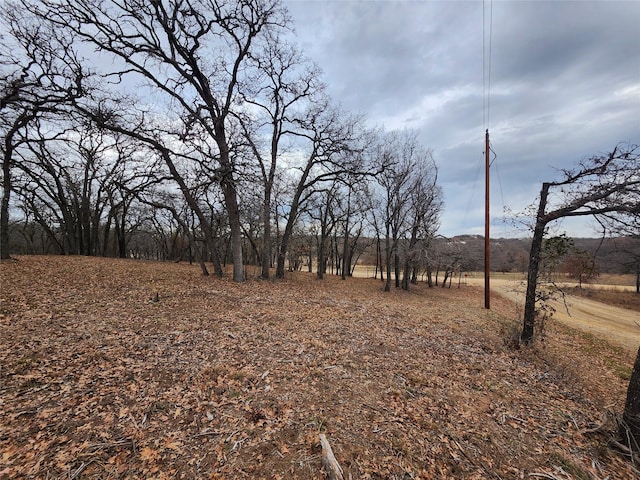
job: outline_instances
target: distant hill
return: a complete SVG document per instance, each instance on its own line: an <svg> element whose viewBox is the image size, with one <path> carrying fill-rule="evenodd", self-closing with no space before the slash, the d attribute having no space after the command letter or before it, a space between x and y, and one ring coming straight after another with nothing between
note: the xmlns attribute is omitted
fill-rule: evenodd
<svg viewBox="0 0 640 480"><path fill-rule="evenodd" d="M616 238L573 238L575 249L588 252L594 256L600 273L630 273L629 265L632 255L640 258L640 241L627 237L618 237ZM512 272L526 272L531 240L527 238L491 238L491 263L493 271ZM446 239L441 239L440 242L456 242L464 252L465 259L465 269L469 271L483 270L484 248L484 237L480 235L461 235Z"/></svg>

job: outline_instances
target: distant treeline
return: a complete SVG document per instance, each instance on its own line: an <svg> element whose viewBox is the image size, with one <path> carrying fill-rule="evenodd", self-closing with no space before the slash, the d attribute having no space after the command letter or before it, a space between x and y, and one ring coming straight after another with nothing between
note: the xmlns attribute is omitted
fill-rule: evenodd
<svg viewBox="0 0 640 480"><path fill-rule="evenodd" d="M100 225L93 237L96 241L88 244L84 250L70 251L64 248L64 232L53 231L36 222L13 222L10 226L10 250L15 255L52 254L75 254L166 261L196 261L197 256L187 236L178 228L148 219L123 232L108 225ZM611 238L573 238L571 250L566 257L579 252L587 254L593 259L597 273L620 274L636 274L640 266L640 240L628 237ZM449 270L457 272L482 271L484 267L484 237L476 235L462 235L449 238L437 237L428 258L434 272ZM530 238L500 238L491 240L491 262L493 271L503 272L526 273L528 265ZM289 270L315 270L318 240L313 234L301 233L294 238L288 261ZM375 238L361 237L351 240L349 265L351 272L356 264L381 265L379 247ZM326 272L339 274L342 270L344 237L335 234L331 239L326 258ZM248 264L259 265L258 246L254 243L260 239L245 236L244 249ZM218 254L225 263L232 263L230 251L222 249ZM426 270L426 256L421 269ZM223 240L218 244L223 246L229 243ZM557 269L562 271L562 261Z"/></svg>

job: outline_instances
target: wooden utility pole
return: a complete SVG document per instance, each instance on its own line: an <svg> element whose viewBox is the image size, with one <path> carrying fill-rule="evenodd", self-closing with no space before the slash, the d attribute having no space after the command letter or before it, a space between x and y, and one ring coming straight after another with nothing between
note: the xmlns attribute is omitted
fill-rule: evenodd
<svg viewBox="0 0 640 480"><path fill-rule="evenodd" d="M489 133L487 128L485 136L485 236L484 269L485 299L485 309L490 309L490 269L491 265L490 260L490 194L489 182L490 178L489 171L490 166L489 157Z"/></svg>

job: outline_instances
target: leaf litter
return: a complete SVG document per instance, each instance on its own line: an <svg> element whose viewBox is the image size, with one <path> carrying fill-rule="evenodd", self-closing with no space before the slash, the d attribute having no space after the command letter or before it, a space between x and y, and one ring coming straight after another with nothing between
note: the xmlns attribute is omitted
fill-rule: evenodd
<svg viewBox="0 0 640 480"><path fill-rule="evenodd" d="M80 257L26 256L0 266L0 478L327 478L321 463L320 432L326 435L347 479L634 478L635 468L606 446L615 429L614 413L623 411L626 383L610 360L632 366L631 352L601 350L608 346L551 324L544 346L516 351L505 346L505 334L518 309L506 299L494 298L492 311L482 309L482 290L474 286L446 289L414 285L410 291L383 292L380 280L329 277L322 281L307 273L290 274L285 281L252 279L240 285L226 279L202 277L196 265Z"/></svg>

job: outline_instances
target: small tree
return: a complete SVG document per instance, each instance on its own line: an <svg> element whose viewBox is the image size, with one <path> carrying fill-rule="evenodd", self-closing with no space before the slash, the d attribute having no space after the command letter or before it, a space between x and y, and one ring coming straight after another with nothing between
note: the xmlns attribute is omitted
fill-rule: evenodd
<svg viewBox="0 0 640 480"><path fill-rule="evenodd" d="M576 250L567 257L562 268L564 272L568 274L570 278L578 280L579 288L582 288L583 282L587 282L599 275L598 270L596 265L594 256L590 252L583 250Z"/></svg>
<svg viewBox="0 0 640 480"><path fill-rule="evenodd" d="M521 341L527 345L533 343L535 326L537 289L544 235L550 223L561 218L602 215L623 212L633 218L640 216L640 146L630 145L618 145L609 155L592 157L579 163L575 169L562 171L564 179L554 182L546 182L542 184L530 252L523 326ZM557 193L561 199L560 204L552 206L549 199L551 193Z"/></svg>
<svg viewBox="0 0 640 480"><path fill-rule="evenodd" d="M574 247L574 241L564 234L546 239L543 243L540 270L540 276L548 281L553 281L554 275L558 273L561 265L563 261Z"/></svg>

